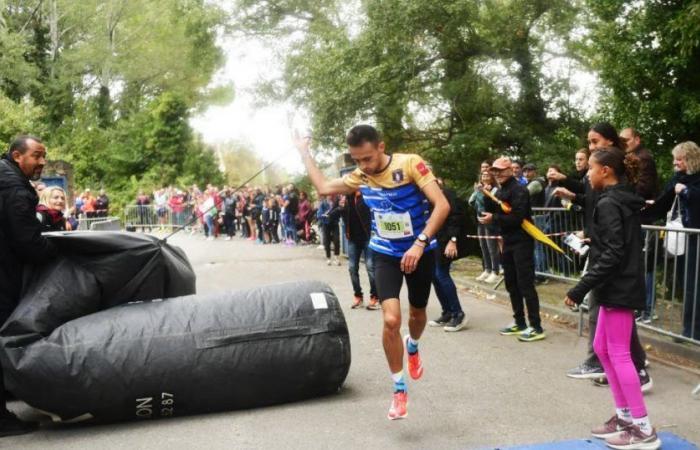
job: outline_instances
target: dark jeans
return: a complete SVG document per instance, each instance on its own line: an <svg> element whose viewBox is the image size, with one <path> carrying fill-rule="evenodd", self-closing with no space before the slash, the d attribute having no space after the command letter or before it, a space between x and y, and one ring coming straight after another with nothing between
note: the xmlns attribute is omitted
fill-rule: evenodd
<svg viewBox="0 0 700 450"><path fill-rule="evenodd" d="M330 259L331 253L331 243L333 244L334 250L333 252L335 256L338 256L340 252L339 243L339 226L337 223L333 225L327 224L321 225L322 233L322 238L326 256L326 258Z"/></svg>
<svg viewBox="0 0 700 450"><path fill-rule="evenodd" d="M450 270L452 261L443 261L440 255L440 250L439 248L434 251L435 255L435 261L434 274L432 282L437 296L442 308L443 313L449 313L454 316L463 312L459 300L455 284L450 274Z"/></svg>
<svg viewBox="0 0 700 450"><path fill-rule="evenodd" d="M348 261L348 268L355 296L362 296L363 294L359 276L359 265L362 254L364 252L366 268L370 284L370 296L376 296L377 292L375 282L374 257L374 252L368 246L369 242L355 242L349 239L347 243Z"/></svg>
<svg viewBox="0 0 700 450"><path fill-rule="evenodd" d="M549 272L546 255L545 251L544 244L539 242L535 242L534 252L535 264L535 272L545 273ZM533 218L536 226L541 230L546 233L548 232L549 222L549 217L545 215L537 215Z"/></svg>
<svg viewBox="0 0 700 450"><path fill-rule="evenodd" d="M224 223L226 230L227 236L232 237L234 236L236 231L235 222L235 217L234 215L230 213L226 213L224 216Z"/></svg>
<svg viewBox="0 0 700 450"><path fill-rule="evenodd" d="M589 329L588 352L586 363L592 366L601 367L601 364L593 348L593 344L597 327L600 305L596 300L594 295L591 291L588 295L589 317ZM632 359L638 372L645 368L646 354L639 340L636 323L633 324L630 348Z"/></svg>
<svg viewBox="0 0 700 450"><path fill-rule="evenodd" d="M535 278L534 263L534 242L530 238L528 241L522 242L510 247L505 247L501 260L504 273L506 288L509 294L513 311L513 316L516 324L522 327L526 326L525 319L525 304L527 308L527 314L529 323L532 328L541 329L541 321L539 313L539 298L534 283Z"/></svg>

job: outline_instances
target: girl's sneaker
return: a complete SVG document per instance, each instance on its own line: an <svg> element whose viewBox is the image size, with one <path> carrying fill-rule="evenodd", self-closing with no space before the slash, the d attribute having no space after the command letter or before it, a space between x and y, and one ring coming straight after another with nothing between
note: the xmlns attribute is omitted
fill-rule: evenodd
<svg viewBox="0 0 700 450"><path fill-rule="evenodd" d="M616 436L606 439L607 446L619 450L658 450L661 446L661 441L658 437L655 429L652 429L652 433L648 435L642 432L638 426L631 424L626 428L624 432Z"/></svg>
<svg viewBox="0 0 700 450"><path fill-rule="evenodd" d="M632 422L627 422L621 419L616 414L612 417L602 425L594 428L591 431L592 436L602 439L606 439L616 437L625 431L628 426L632 425Z"/></svg>

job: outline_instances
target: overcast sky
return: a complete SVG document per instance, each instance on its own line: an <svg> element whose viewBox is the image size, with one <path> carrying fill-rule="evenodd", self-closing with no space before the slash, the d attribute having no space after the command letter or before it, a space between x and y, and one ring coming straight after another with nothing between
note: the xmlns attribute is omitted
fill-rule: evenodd
<svg viewBox="0 0 700 450"><path fill-rule="evenodd" d="M303 168L290 140L291 132L288 122L291 118L297 128L303 129L307 126L302 114L296 113L288 104L262 108L255 105L252 89L259 80L280 74L281 70L281 62L276 60L272 51L258 41L226 38L221 42L227 57L226 65L214 80L214 84L233 83L235 87L235 100L227 106L214 106L192 119L191 124L203 137L205 142L213 144L234 140L245 142L267 161L283 158L281 165L291 171L298 171Z"/></svg>
<svg viewBox="0 0 700 450"><path fill-rule="evenodd" d="M226 61L225 67L215 77L214 84L231 83L235 86L235 100L227 106L213 106L191 120L193 127L202 135L205 142L213 144L234 140L246 143L260 155L265 161L280 160L280 166L291 172L300 172L303 168L290 140L291 132L290 119L293 123L292 128L303 130L309 127L304 112L297 112L289 105L284 104L267 107L260 107L255 104L253 89L256 83L264 78L268 79L278 76L282 69L282 61L277 59L270 48L258 40L227 37L222 39L221 44L225 51ZM552 58L545 66L544 73L550 76L556 74L559 79L569 76L572 85L579 89L572 99L572 104L577 105L585 111L590 113L595 109L597 102L596 86L598 82L593 74L573 68L570 60L563 58ZM501 72L498 77L507 90L509 83L511 89L518 84L508 82L505 66L494 64L493 69L497 72Z"/></svg>

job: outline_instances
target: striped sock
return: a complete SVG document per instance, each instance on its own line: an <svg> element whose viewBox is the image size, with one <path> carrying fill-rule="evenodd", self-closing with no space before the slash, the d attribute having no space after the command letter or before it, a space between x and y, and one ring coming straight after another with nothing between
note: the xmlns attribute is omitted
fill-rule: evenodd
<svg viewBox="0 0 700 450"><path fill-rule="evenodd" d="M394 385L394 391L397 392L405 392L407 391L407 387L405 381L404 374L403 370L397 373L392 373L392 375L391 375Z"/></svg>
<svg viewBox="0 0 700 450"><path fill-rule="evenodd" d="M409 334L409 336L407 340L407 352L410 354L414 354L418 352L418 341L413 339Z"/></svg>

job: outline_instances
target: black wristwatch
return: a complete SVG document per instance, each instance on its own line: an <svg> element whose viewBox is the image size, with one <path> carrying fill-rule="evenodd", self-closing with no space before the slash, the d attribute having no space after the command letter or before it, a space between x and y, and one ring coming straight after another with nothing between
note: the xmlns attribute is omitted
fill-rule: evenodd
<svg viewBox="0 0 700 450"><path fill-rule="evenodd" d="M457 241L457 237L454 237L454 236L450 238L450 241L454 243L458 242Z"/></svg>

